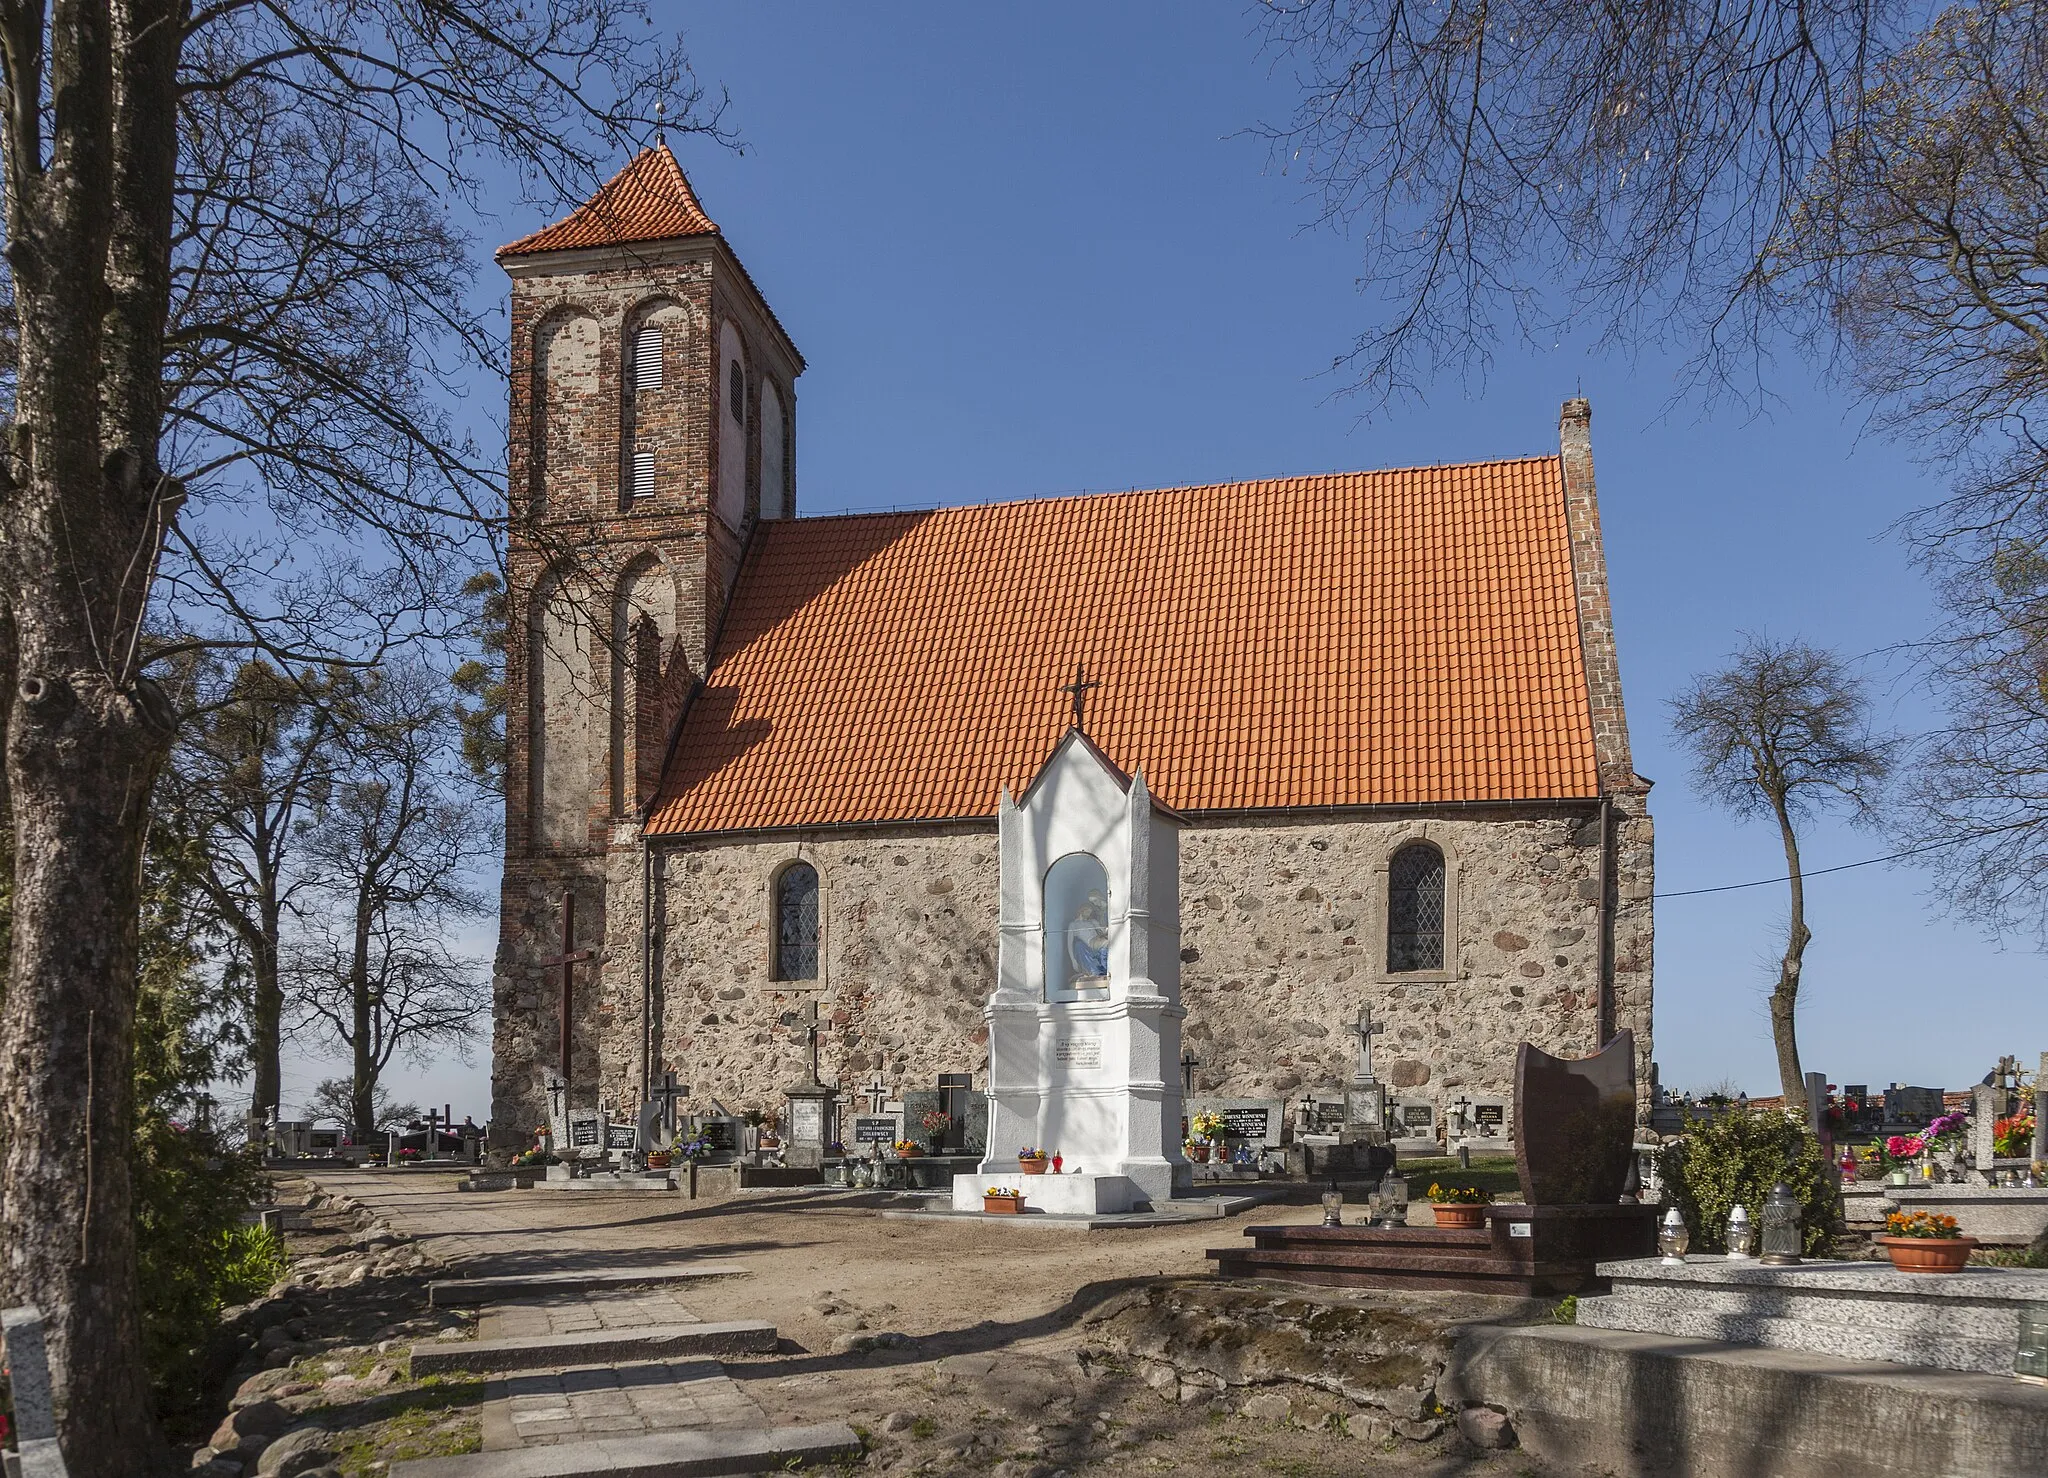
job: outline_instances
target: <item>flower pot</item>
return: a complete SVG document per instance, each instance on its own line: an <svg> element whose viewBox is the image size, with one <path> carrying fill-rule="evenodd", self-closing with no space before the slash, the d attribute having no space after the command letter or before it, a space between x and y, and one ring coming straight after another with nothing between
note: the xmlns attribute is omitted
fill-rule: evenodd
<svg viewBox="0 0 2048 1478"><path fill-rule="evenodd" d="M651 1170L670 1168L672 1161L672 1153L649 1151L646 1157L647 1168Z"/></svg>
<svg viewBox="0 0 2048 1478"><path fill-rule="evenodd" d="M1479 1204L1437 1204L1433 1209L1436 1224L1439 1228L1473 1230L1484 1227L1485 1207Z"/></svg>
<svg viewBox="0 0 2048 1478"><path fill-rule="evenodd" d="M898 1159L907 1161L918 1157L924 1152L920 1149L915 1147L896 1150Z"/></svg>
<svg viewBox="0 0 2048 1478"><path fill-rule="evenodd" d="M1022 1173L1029 1175L1042 1175L1046 1173L1049 1165L1049 1157L1043 1156L1035 1157L1020 1157L1018 1162Z"/></svg>
<svg viewBox="0 0 2048 1478"><path fill-rule="evenodd" d="M1954 1273L1964 1270L1970 1253L1977 1245L1976 1238L1934 1238L1880 1236L1874 1240L1887 1251L1895 1268L1901 1271L1919 1273Z"/></svg>
<svg viewBox="0 0 2048 1478"><path fill-rule="evenodd" d="M1894 1187L1904 1187L1908 1185L1910 1178L1908 1173L1904 1170L1892 1170L1886 1177L1887 1184Z"/></svg>
<svg viewBox="0 0 2048 1478"><path fill-rule="evenodd" d="M1189 1147L1188 1154L1195 1163L1205 1163L1209 1161L1211 1152L1211 1147L1205 1144Z"/></svg>
<svg viewBox="0 0 2048 1478"><path fill-rule="evenodd" d="M986 1214L997 1215L1014 1215L1021 1214L1024 1204L1024 1197L1006 1197L984 1196L984 1210Z"/></svg>

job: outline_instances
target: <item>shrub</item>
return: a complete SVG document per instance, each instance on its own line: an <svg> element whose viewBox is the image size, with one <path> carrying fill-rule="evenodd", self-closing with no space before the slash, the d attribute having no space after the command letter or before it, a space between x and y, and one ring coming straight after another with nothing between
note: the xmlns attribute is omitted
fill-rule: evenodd
<svg viewBox="0 0 2048 1478"><path fill-rule="evenodd" d="M1840 1219L1839 1199L1816 1140L1783 1113L1763 1110L1734 1110L1695 1127L1688 1137L1664 1148L1658 1166L1669 1197L1685 1218L1694 1251L1726 1252L1726 1221L1735 1204L1743 1204L1760 1229L1762 1208L1775 1184L1785 1182L1801 1205L1805 1250L1809 1255L1824 1249Z"/></svg>
<svg viewBox="0 0 2048 1478"><path fill-rule="evenodd" d="M219 1275L217 1291L223 1305L246 1303L261 1297L289 1272L290 1260L282 1235L260 1225L243 1225L222 1232L217 1241Z"/></svg>

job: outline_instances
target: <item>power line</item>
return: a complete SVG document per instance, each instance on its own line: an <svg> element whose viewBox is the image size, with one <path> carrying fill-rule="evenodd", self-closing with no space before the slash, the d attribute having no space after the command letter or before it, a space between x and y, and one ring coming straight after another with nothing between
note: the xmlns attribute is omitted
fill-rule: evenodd
<svg viewBox="0 0 2048 1478"><path fill-rule="evenodd" d="M1883 856L1831 867L1801 871L1802 879L1889 862L1956 845L1974 838L1956 837L1947 840ZM1652 895L1655 899L1694 896L1740 890L1791 881L1791 874L1778 877L1722 886L1667 892L1657 892Z"/></svg>

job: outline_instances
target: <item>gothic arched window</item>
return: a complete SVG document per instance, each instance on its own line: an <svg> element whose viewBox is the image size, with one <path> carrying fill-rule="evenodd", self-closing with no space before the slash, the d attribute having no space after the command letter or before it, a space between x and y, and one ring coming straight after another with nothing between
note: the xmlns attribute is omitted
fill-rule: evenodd
<svg viewBox="0 0 2048 1478"><path fill-rule="evenodd" d="M1387 972L1443 971L1446 962L1445 907L1446 868L1442 851L1428 842L1414 842L1402 847L1392 858L1389 869L1387 920Z"/></svg>
<svg viewBox="0 0 2048 1478"><path fill-rule="evenodd" d="M819 879L813 866L798 860L783 868L776 878L774 893L775 929L774 979L789 981L815 980L818 976L819 926Z"/></svg>

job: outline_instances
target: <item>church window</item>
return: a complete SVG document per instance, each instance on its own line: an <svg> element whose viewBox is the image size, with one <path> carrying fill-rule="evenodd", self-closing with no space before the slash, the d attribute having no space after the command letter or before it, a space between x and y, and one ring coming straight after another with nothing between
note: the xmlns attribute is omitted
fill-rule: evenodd
<svg viewBox="0 0 2048 1478"><path fill-rule="evenodd" d="M650 496L654 492L655 474L655 455L649 451L635 451L632 455L632 473L630 497L636 499Z"/></svg>
<svg viewBox="0 0 2048 1478"><path fill-rule="evenodd" d="M815 980L818 976L819 922L819 878L812 865L799 861L790 864L777 875L775 886L775 979L790 981Z"/></svg>
<svg viewBox="0 0 2048 1478"><path fill-rule="evenodd" d="M634 384L636 390L659 390L663 384L663 329L658 323L648 323L640 328L636 337L634 353Z"/></svg>
<svg viewBox="0 0 2048 1478"><path fill-rule="evenodd" d="M1046 1000L1054 1002L1108 999L1109 993L1109 944L1108 881L1105 867L1095 856L1075 853L1059 858L1047 872L1044 884L1044 949Z"/></svg>
<svg viewBox="0 0 2048 1478"><path fill-rule="evenodd" d="M745 422L745 384L743 368L736 359L729 362L728 379L728 403L733 420L742 426Z"/></svg>
<svg viewBox="0 0 2048 1478"><path fill-rule="evenodd" d="M1387 971L1397 973L1444 970L1446 961L1445 906L1446 869L1442 851L1428 842L1414 842L1402 847L1391 860L1388 877L1387 944Z"/></svg>

